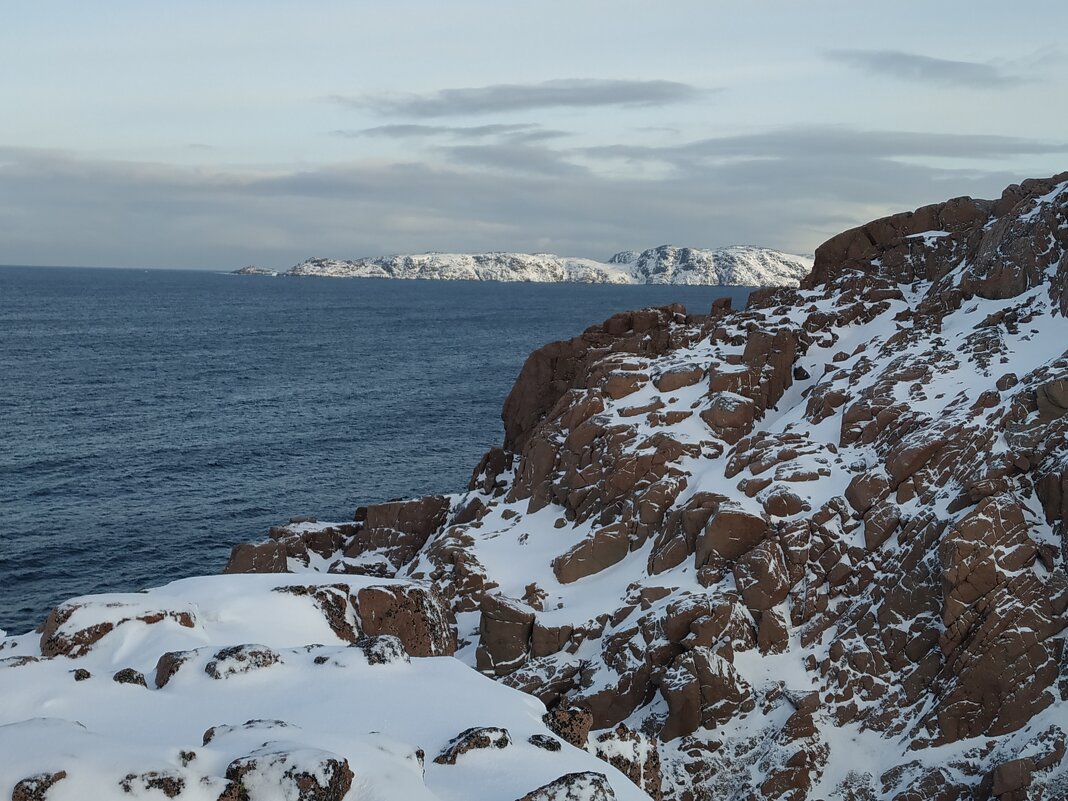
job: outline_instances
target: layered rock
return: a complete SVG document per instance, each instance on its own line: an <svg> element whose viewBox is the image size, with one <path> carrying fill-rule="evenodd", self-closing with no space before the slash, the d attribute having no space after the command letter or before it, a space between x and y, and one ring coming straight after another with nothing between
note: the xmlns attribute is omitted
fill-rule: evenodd
<svg viewBox="0 0 1068 801"><path fill-rule="evenodd" d="M1068 183L1068 174L1011 187L997 201L959 199L871 223L826 242L801 288L755 291L743 311L718 302L705 316L675 306L627 313L531 354L504 408L505 441L477 466L467 494L455 497L442 521L442 501L419 500L424 517L402 544L360 527L322 560L287 559L289 569L354 570L345 554L382 552L387 574L431 582L457 615L462 657L508 685L536 695L565 721L588 715L587 746L620 724L658 744L663 797L680 801L717 798L904 798L1056 797L1068 780L1063 762L1068 683L1064 638L1068 592L1064 540L1068 490Z"/></svg>

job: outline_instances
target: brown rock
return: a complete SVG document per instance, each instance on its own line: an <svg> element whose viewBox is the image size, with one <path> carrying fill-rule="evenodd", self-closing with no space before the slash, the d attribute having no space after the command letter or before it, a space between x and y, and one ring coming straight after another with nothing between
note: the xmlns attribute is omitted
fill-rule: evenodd
<svg viewBox="0 0 1068 801"><path fill-rule="evenodd" d="M144 675L140 672L132 668L125 668L113 674L113 679L116 683L137 685L143 687L148 687Z"/></svg>
<svg viewBox="0 0 1068 801"><path fill-rule="evenodd" d="M615 801L616 796L604 774L593 772L582 772L566 774L553 781L526 794L516 801Z"/></svg>
<svg viewBox="0 0 1068 801"><path fill-rule="evenodd" d="M694 366L689 368L677 368L663 373L655 379L654 383L658 390L665 393L672 392L685 387L697 384L704 376L704 367Z"/></svg>
<svg viewBox="0 0 1068 801"><path fill-rule="evenodd" d="M593 722L593 713L587 706L564 703L560 703L543 716L543 721L553 733L580 749L585 749Z"/></svg>
<svg viewBox="0 0 1068 801"><path fill-rule="evenodd" d="M249 778L260 772L275 776L281 771L281 785L276 788L280 797L301 799L299 801L342 801L351 788L355 777L347 760L324 752L315 770L311 772L303 769L308 759L308 753L301 753L299 761L285 751L272 752L264 750L235 760L228 765L225 776L228 780L242 788L253 783ZM268 801L266 796L260 799L243 792L242 795L250 801Z"/></svg>
<svg viewBox="0 0 1068 801"><path fill-rule="evenodd" d="M626 556L630 549L629 526L623 523L615 523L597 530L562 555L553 560L552 567L557 579L562 583L569 583L598 572L620 561Z"/></svg>
<svg viewBox="0 0 1068 801"><path fill-rule="evenodd" d="M66 771L59 771L54 773L42 773L24 779L16 783L12 791L11 801L46 801L48 791L53 785L67 777Z"/></svg>
<svg viewBox="0 0 1068 801"><path fill-rule="evenodd" d="M787 597L791 586L785 558L782 548L777 540L765 540L739 558L733 568L736 583L746 605L752 610L769 610Z"/></svg>
<svg viewBox="0 0 1068 801"><path fill-rule="evenodd" d="M270 540L259 544L244 543L233 546L229 560L223 571L224 574L247 573L284 573L289 571L286 559L286 545L280 541Z"/></svg>
<svg viewBox="0 0 1068 801"><path fill-rule="evenodd" d="M449 743L434 760L435 764L446 765L455 765L459 757L473 750L490 749L503 749L511 745L512 741L507 729L496 727L474 727L464 731L452 739Z"/></svg>
<svg viewBox="0 0 1068 801"><path fill-rule="evenodd" d="M371 505L362 509L364 526L354 537L343 554L348 557L356 557L371 551L379 551L385 554L394 567L398 568L412 560L426 543L430 536L446 523L451 501L445 496L427 496L418 499Z"/></svg>
<svg viewBox="0 0 1068 801"><path fill-rule="evenodd" d="M562 650L567 643L573 630L572 625L550 626L543 625L539 620L535 620L532 631L531 650L531 655L536 658L557 653Z"/></svg>
<svg viewBox="0 0 1068 801"><path fill-rule="evenodd" d="M667 741L690 734L702 726L711 728L724 723L740 712L752 711L755 707L751 689L728 661L712 653L706 648L697 648L680 655L661 679L660 690L668 705L668 717L660 733L661 740Z"/></svg>
<svg viewBox="0 0 1068 801"><path fill-rule="evenodd" d="M785 652L789 646L789 633L784 620L774 609L768 609L761 614L757 638L759 649L762 654L776 654Z"/></svg>
<svg viewBox="0 0 1068 801"><path fill-rule="evenodd" d="M1029 758L1019 758L1001 764L993 771L991 792L993 796L998 797L1024 789L1030 786L1034 767L1033 760Z"/></svg>
<svg viewBox="0 0 1068 801"><path fill-rule="evenodd" d="M166 652L158 659L154 675L154 684L157 689L163 688L178 671L184 663L193 656L193 652L189 651Z"/></svg>
<svg viewBox="0 0 1068 801"><path fill-rule="evenodd" d="M361 630L369 636L392 635L399 639L408 654L414 657L449 656L455 653L457 642L454 616L450 608L436 592L431 589L408 585L387 585L360 588L354 599Z"/></svg>
<svg viewBox="0 0 1068 801"><path fill-rule="evenodd" d="M890 490L889 483L885 477L876 472L866 472L857 475L851 480L845 491L845 498L858 514L863 515L877 502L888 495Z"/></svg>
<svg viewBox="0 0 1068 801"><path fill-rule="evenodd" d="M517 669L526 659L529 652L535 614L519 602L499 595L484 594L480 608L480 639L476 654L476 666L479 671L493 676L505 676Z"/></svg>
<svg viewBox="0 0 1068 801"><path fill-rule="evenodd" d="M695 567L701 568L713 557L733 561L762 541L768 532L768 524L763 518L735 507L721 506L698 537L695 554Z"/></svg>

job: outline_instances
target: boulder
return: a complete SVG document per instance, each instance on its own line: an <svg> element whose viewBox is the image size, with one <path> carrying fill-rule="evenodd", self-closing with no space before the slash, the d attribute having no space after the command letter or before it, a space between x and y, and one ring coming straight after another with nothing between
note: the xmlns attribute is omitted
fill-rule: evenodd
<svg viewBox="0 0 1068 801"><path fill-rule="evenodd" d="M624 523L615 523L597 530L552 562L553 571L560 583L570 583L584 577L598 572L622 560L630 550L629 526Z"/></svg>
<svg viewBox="0 0 1068 801"><path fill-rule="evenodd" d="M455 765L459 757L473 750L488 749L503 749L509 746L512 742L509 732L505 729L497 727L474 727L466 730L455 736L434 760L435 764L446 765Z"/></svg>
<svg viewBox="0 0 1068 801"><path fill-rule="evenodd" d="M593 772L579 772L565 775L524 795L515 801L615 801L616 796L604 774Z"/></svg>
<svg viewBox="0 0 1068 801"><path fill-rule="evenodd" d="M237 797L251 801L272 801L281 797L297 799L301 801L343 801L352 786L355 777L347 760L336 755L314 749L288 750L273 750L270 742L252 754L232 761L226 769L225 778L238 788Z"/></svg>
<svg viewBox="0 0 1068 801"><path fill-rule="evenodd" d="M258 544L240 544L233 547L228 561L223 571L227 574L242 573L283 573L288 572L287 554L285 543L275 540L271 540Z"/></svg>
<svg viewBox="0 0 1068 801"><path fill-rule="evenodd" d="M695 567L701 568L712 558L733 561L762 541L769 531L768 523L761 517L733 506L721 505L697 538L695 557Z"/></svg>
<svg viewBox="0 0 1068 801"><path fill-rule="evenodd" d="M507 675L522 665L529 653L535 615L533 611L519 602L502 596L487 593L483 597L480 607L479 644L476 653L476 667L481 672L498 677Z"/></svg>
<svg viewBox="0 0 1068 801"><path fill-rule="evenodd" d="M449 656L455 653L457 643L456 638L455 619L451 610L441 597L432 589L409 585L385 585L360 588L353 599L362 632L371 636L392 635L400 640L408 654L414 657Z"/></svg>

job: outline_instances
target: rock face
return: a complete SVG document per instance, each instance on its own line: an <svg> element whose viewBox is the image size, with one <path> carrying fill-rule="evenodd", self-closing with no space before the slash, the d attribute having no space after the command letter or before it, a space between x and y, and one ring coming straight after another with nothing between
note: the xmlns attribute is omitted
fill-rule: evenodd
<svg viewBox="0 0 1068 801"><path fill-rule="evenodd" d="M1066 518L1068 487L1068 174L1009 187L998 200L957 199L848 230L823 245L801 287L756 291L743 311L719 302L704 316L676 306L625 313L530 355L504 408L505 441L478 465L467 493L453 498L454 520L431 514L441 503L419 500L426 523L400 547L363 524L329 556L337 573L360 568L347 554L382 553L391 575L431 582L458 616L465 652L481 671L543 700L559 736L587 748L621 724L653 743L663 799L1063 798L1068 775L1063 759L1068 702Z"/></svg>

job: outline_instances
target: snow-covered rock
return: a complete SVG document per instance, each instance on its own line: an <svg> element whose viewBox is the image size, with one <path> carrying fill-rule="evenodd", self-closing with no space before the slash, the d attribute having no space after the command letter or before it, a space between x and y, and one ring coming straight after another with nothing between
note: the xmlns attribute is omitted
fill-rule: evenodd
<svg viewBox="0 0 1068 801"><path fill-rule="evenodd" d="M376 587L413 591L420 584L356 576L243 574L187 579L141 593L88 596L67 603L70 613L60 626L66 638L86 646L63 655L47 656L41 644L55 639L57 633L7 638L0 645L0 796L7 798L19 785L27 792L50 784L40 797L50 801L168 797L209 801L297 799L328 801L363 798L385 801L517 799L568 774L595 771L618 799L638 801L644 797L622 773L554 736L541 719L546 709L537 699L487 679L452 657L409 657L397 636L366 636L361 627L359 592ZM509 742L449 761L434 761L460 734L478 727L495 727ZM149 678L145 683L119 683L113 678L127 670ZM531 738L550 740L559 747L554 752L531 742Z"/></svg>
<svg viewBox="0 0 1068 801"><path fill-rule="evenodd" d="M544 254L500 253L467 254L433 253L341 260L322 258L308 259L289 270L286 275L359 278L505 281L514 282L559 282L637 284L689 284L737 286L795 286L811 268L813 259L755 247L731 247L714 250L665 246L639 252L627 251L616 254L606 262ZM253 272L246 268L240 272Z"/></svg>

